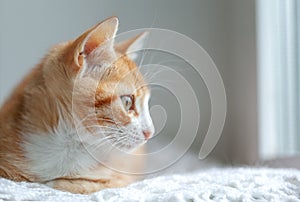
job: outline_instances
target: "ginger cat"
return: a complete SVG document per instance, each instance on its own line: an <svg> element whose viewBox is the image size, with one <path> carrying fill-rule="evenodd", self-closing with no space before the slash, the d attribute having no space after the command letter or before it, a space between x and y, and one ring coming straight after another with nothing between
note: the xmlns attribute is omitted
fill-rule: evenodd
<svg viewBox="0 0 300 202"><path fill-rule="evenodd" d="M75 193L88 194L105 188L126 186L137 178L129 173L140 173L144 163L142 155L133 158L127 153L136 154L142 154L143 144L154 134L154 127L149 113L148 102L151 93L137 66L128 53L136 47L141 47L145 37L144 33L127 41L114 45L114 40L118 26L118 21L117 17L111 17L92 27L76 39L53 47L37 66L32 70L16 88L0 110L0 176L16 181L24 181L44 183L54 188Z"/></svg>

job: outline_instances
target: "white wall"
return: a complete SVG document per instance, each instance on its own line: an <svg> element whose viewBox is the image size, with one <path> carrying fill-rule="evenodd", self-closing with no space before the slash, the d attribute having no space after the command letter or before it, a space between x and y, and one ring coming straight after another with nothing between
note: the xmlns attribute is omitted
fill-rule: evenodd
<svg viewBox="0 0 300 202"><path fill-rule="evenodd" d="M210 55L219 69L223 77L228 99L228 115L224 133L214 153L218 157L227 161L252 162L257 158L255 154L257 130L256 121L256 76L255 47L254 0L192 0L188 1L172 0L134 1L136 2L122 0L104 1L91 0L87 1L79 0L54 0L50 1L30 0L23 1L11 0L0 0L1 49L0 56L0 103L2 103L13 87L22 77L44 54L49 47L59 42L76 37L84 30L99 21L116 14L120 20L120 32L136 28L149 27L159 27L177 31L188 36L200 44ZM203 139L209 120L209 101L203 101L202 106L204 117L200 123L199 138ZM200 95L203 87L199 87ZM196 148L200 148L198 144L200 140L196 144Z"/></svg>
<svg viewBox="0 0 300 202"><path fill-rule="evenodd" d="M232 9L229 17L231 53L231 57L229 67L229 74L227 74L227 96L229 101L228 118L228 132L230 135L228 145L228 154L233 162L256 164L258 161L258 109L258 98L256 52L256 47L255 0L232 0L231 3Z"/></svg>

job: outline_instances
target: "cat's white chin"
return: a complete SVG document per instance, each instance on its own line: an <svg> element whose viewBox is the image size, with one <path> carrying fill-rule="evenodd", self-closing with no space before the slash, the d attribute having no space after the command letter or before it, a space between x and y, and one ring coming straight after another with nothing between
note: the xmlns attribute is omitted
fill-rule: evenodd
<svg viewBox="0 0 300 202"><path fill-rule="evenodd" d="M133 144L124 144L117 147L117 151L118 150L122 152L129 153L133 152L142 146L148 141L146 140L142 140L137 143Z"/></svg>

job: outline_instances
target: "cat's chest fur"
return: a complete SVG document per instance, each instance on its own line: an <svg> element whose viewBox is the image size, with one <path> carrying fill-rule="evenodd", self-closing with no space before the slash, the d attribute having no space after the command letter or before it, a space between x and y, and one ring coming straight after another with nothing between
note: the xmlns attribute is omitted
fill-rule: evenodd
<svg viewBox="0 0 300 202"><path fill-rule="evenodd" d="M60 177L67 176L75 176L85 172L90 168L94 167L99 163L95 158L94 154L89 150L87 149L85 144L81 140L77 133L76 129L69 127L67 123L60 122L56 128L50 132L43 134L24 134L25 142L23 145L25 152L25 156L29 161L30 166L29 171L36 175L42 181L46 181Z"/></svg>

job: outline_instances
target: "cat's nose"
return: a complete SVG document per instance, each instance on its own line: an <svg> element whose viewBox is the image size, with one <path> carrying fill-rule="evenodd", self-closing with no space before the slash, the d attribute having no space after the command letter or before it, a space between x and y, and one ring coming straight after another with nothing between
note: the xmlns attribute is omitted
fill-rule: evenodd
<svg viewBox="0 0 300 202"><path fill-rule="evenodd" d="M149 130L145 130L144 129L143 134L146 140L150 139L153 133L153 132Z"/></svg>

